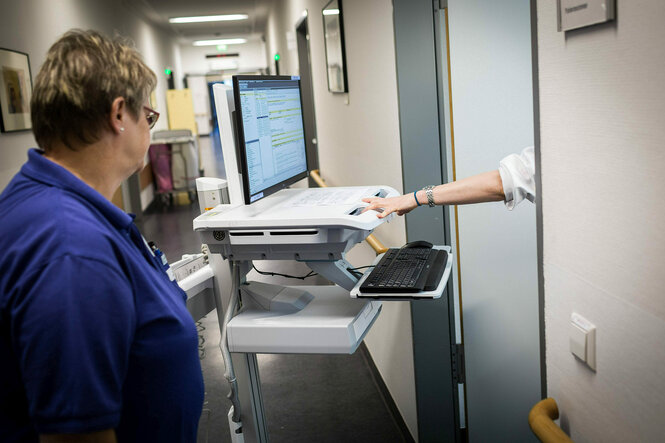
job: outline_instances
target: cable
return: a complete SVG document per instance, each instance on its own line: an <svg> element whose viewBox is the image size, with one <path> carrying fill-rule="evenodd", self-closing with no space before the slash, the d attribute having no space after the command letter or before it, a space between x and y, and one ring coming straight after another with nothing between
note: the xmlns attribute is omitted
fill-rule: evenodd
<svg viewBox="0 0 665 443"><path fill-rule="evenodd" d="M253 264L252 267L255 271L261 275L274 276L280 276L288 278L300 279L303 280L310 277L318 275L315 271L310 271L307 275L301 276L296 276L279 273L266 271L261 271L257 269Z"/></svg>
<svg viewBox="0 0 665 443"><path fill-rule="evenodd" d="M200 360L204 359L206 355L205 342L205 337L203 332L206 328L205 327L200 320L195 323L196 324L199 342L198 344L199 356Z"/></svg>
<svg viewBox="0 0 665 443"><path fill-rule="evenodd" d="M358 267L352 268L348 268L346 269L352 271L357 270L364 269L372 267L374 267L377 265L367 265L365 266Z"/></svg>
<svg viewBox="0 0 665 443"><path fill-rule="evenodd" d="M227 325L235 313L238 303L239 296L238 295L239 289L238 284L240 279L238 263L232 262L232 287L230 300L225 313L220 312L221 300L216 300L218 308L217 313L222 325L221 332L221 338L219 346L221 351L225 366L225 371L224 376L229 383L231 390L227 397L232 401L234 413L231 420L238 424L241 420L241 414L238 391L238 385L234 370L230 352L228 348L227 333ZM216 291L216 297L220 296Z"/></svg>
<svg viewBox="0 0 665 443"><path fill-rule="evenodd" d="M364 266L353 268L347 268L347 270L357 278L361 278L363 275L363 273L359 272L356 271L358 270L373 267L375 267L375 265L366 265L368 266Z"/></svg>
<svg viewBox="0 0 665 443"><path fill-rule="evenodd" d="M298 279L303 280L310 277L318 275L318 273L311 271L307 274L303 276L296 276L285 274L273 272L265 271L258 270L253 264L252 267L257 273L261 275L272 276L280 276L288 278ZM358 278L362 277L363 273L355 272L355 271L366 268L375 267L375 265L369 265L353 268L347 268L347 270L356 277Z"/></svg>
<svg viewBox="0 0 665 443"><path fill-rule="evenodd" d="M352 274L355 278L361 278L363 274L354 270L349 268L347 271Z"/></svg>

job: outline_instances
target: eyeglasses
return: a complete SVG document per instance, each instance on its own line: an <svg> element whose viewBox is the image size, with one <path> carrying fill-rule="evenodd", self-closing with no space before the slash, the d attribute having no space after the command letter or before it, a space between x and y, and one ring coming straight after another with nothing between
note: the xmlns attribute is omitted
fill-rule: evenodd
<svg viewBox="0 0 665 443"><path fill-rule="evenodd" d="M149 126L149 129L152 129L155 125L159 118L160 114L156 111L147 106L143 106L143 109L149 113L146 114L146 118Z"/></svg>

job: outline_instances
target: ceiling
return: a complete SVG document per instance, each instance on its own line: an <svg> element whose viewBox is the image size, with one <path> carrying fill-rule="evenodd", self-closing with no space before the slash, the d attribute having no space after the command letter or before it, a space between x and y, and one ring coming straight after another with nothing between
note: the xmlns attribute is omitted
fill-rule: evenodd
<svg viewBox="0 0 665 443"><path fill-rule="evenodd" d="M190 43L196 40L218 38L241 37L251 40L261 39L264 34L267 20L271 6L272 0L126 0L125 3L133 9L137 8L147 19L159 26L170 30L177 36L177 40L181 43ZM250 16L246 20L222 22L182 24L172 24L168 22L169 18L175 17L229 14L242 14Z"/></svg>

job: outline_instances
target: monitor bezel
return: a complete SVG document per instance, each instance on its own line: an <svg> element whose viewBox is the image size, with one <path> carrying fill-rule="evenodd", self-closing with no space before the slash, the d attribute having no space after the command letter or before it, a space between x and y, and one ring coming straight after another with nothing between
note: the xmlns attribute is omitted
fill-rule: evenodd
<svg viewBox="0 0 665 443"><path fill-rule="evenodd" d="M305 171L283 181L269 187L261 191L264 195L252 201L249 188L249 181L248 168L246 154L246 148L240 98L239 84L239 80L297 80L300 98L301 114L304 138L306 141L305 125L303 111L303 101L301 83L300 77L295 76L273 75L232 75L235 112L236 129L237 141L236 154L240 159L243 191L245 204L248 205L255 203L268 196L273 194L278 191L284 189L292 184L309 176L308 161L306 143L305 144Z"/></svg>

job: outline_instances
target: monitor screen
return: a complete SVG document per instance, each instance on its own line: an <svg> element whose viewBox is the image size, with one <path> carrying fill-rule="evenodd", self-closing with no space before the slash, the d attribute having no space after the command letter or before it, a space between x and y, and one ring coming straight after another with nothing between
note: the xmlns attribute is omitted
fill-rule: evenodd
<svg viewBox="0 0 665 443"><path fill-rule="evenodd" d="M300 78L293 76L251 76L239 75L233 77L233 82L238 138L238 153L241 163L245 203L249 204L269 195L307 176L307 164L300 84Z"/></svg>

